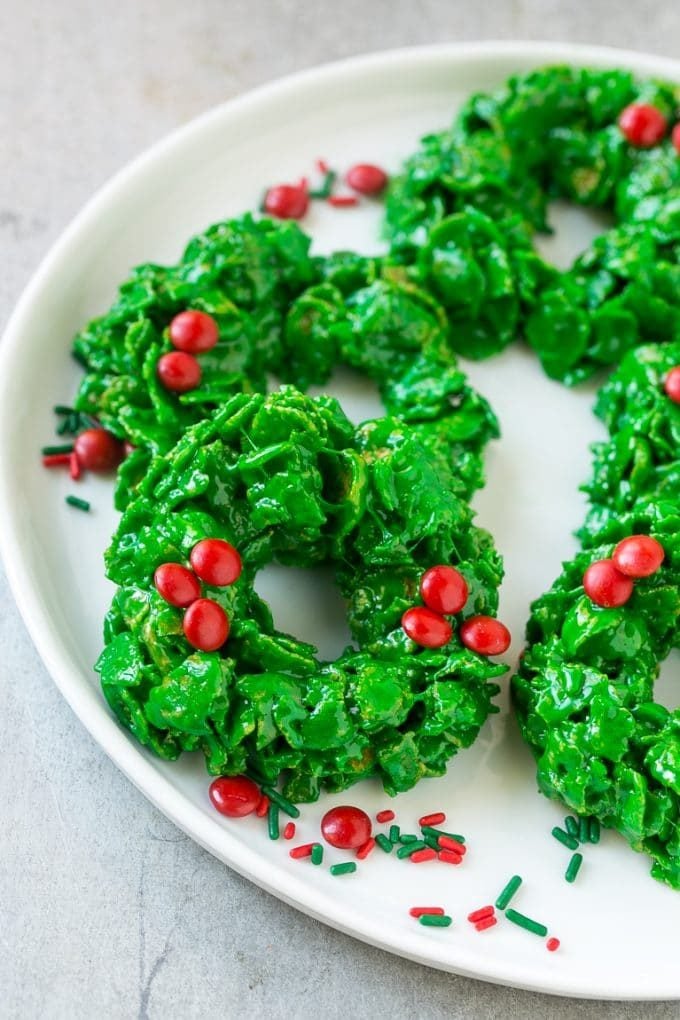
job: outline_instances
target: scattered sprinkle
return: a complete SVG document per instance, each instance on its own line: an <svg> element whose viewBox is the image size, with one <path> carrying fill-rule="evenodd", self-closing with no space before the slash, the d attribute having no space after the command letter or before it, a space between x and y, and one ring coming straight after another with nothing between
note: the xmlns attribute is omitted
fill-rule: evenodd
<svg viewBox="0 0 680 1020"><path fill-rule="evenodd" d="M549 952L555 952L560 946L560 940L555 937L550 937L546 943L546 947Z"/></svg>
<svg viewBox="0 0 680 1020"><path fill-rule="evenodd" d="M424 915L435 916L443 916L445 912L444 908L436 906L415 906L409 909L410 916L417 918Z"/></svg>
<svg viewBox="0 0 680 1020"><path fill-rule="evenodd" d="M357 866L355 862L348 862L332 865L329 870L332 876L339 876L356 872Z"/></svg>
<svg viewBox="0 0 680 1020"><path fill-rule="evenodd" d="M418 850L410 855L410 860L414 863L421 863L436 859L438 855L436 851L428 847L423 848Z"/></svg>
<svg viewBox="0 0 680 1020"><path fill-rule="evenodd" d="M415 842L405 844L397 849L397 857L401 859L408 857L420 850L429 849L423 841L416 840Z"/></svg>
<svg viewBox="0 0 680 1020"><path fill-rule="evenodd" d="M329 195L327 200L329 204L335 207L350 207L358 205L358 200L355 196L345 195Z"/></svg>
<svg viewBox="0 0 680 1020"><path fill-rule="evenodd" d="M439 845L442 849L451 851L463 856L466 852L466 847L459 841L449 836L443 835L438 838Z"/></svg>
<svg viewBox="0 0 680 1020"><path fill-rule="evenodd" d="M407 844L415 842L419 840L419 837L413 834L407 833L402 833L400 836L400 842L403 844Z"/></svg>
<svg viewBox="0 0 680 1020"><path fill-rule="evenodd" d="M398 824L394 824L390 826L388 835L390 840L393 844L400 841L400 828Z"/></svg>
<svg viewBox="0 0 680 1020"><path fill-rule="evenodd" d="M488 905L471 912L467 917L468 921L475 923L484 919L494 914L494 905Z"/></svg>
<svg viewBox="0 0 680 1020"><path fill-rule="evenodd" d="M291 849L289 852L290 857L294 859L301 859L311 856L313 849L316 844L312 843L299 845Z"/></svg>
<svg viewBox="0 0 680 1020"><path fill-rule="evenodd" d="M319 843L314 843L311 854L311 863L314 865L321 865L323 861L324 851L323 846Z"/></svg>
<svg viewBox="0 0 680 1020"><path fill-rule="evenodd" d="M584 843L588 842L589 836L589 819L587 816L579 817L579 828L578 837L580 842Z"/></svg>
<svg viewBox="0 0 680 1020"><path fill-rule="evenodd" d="M418 920L421 925L432 927L449 927L452 923L452 919L449 915L441 914L443 915L424 913L419 916Z"/></svg>
<svg viewBox="0 0 680 1020"><path fill-rule="evenodd" d="M383 834L378 834L375 838L376 844L386 853L391 853L393 846L392 842Z"/></svg>
<svg viewBox="0 0 680 1020"><path fill-rule="evenodd" d="M438 859L443 862L455 865L461 864L464 858L459 854L450 850L442 850L437 853Z"/></svg>
<svg viewBox="0 0 680 1020"><path fill-rule="evenodd" d="M419 820L419 825L422 827L427 826L429 827L438 825L446 821L446 816L444 812L436 812L434 813L422 816Z"/></svg>
<svg viewBox="0 0 680 1020"><path fill-rule="evenodd" d="M300 817L300 811L297 806L272 787L267 786L262 788L262 792L264 793L275 803L291 818L296 819Z"/></svg>
<svg viewBox="0 0 680 1020"><path fill-rule="evenodd" d="M395 817L395 812L390 809L385 809L377 812L376 817L376 821L380 823L384 823L391 822Z"/></svg>
<svg viewBox="0 0 680 1020"><path fill-rule="evenodd" d="M600 825L599 821L596 817L592 817L589 819L588 834L589 842L592 844L598 844L600 840Z"/></svg>
<svg viewBox="0 0 680 1020"><path fill-rule="evenodd" d="M509 907L505 914L507 919L518 926L524 929L540 936L546 936L548 930L545 925L518 912Z"/></svg>
<svg viewBox="0 0 680 1020"><path fill-rule="evenodd" d="M480 932L488 929L496 925L498 921L497 917L494 915L489 915L489 916L481 920L475 924L476 931Z"/></svg>
<svg viewBox="0 0 680 1020"><path fill-rule="evenodd" d="M567 832L562 829L558 826L555 826L552 830L552 836L559 842L570 850L576 850L578 847L578 841Z"/></svg>
<svg viewBox="0 0 680 1020"><path fill-rule="evenodd" d="M575 838L579 838L579 821L573 816L566 816L564 822L564 827L569 835Z"/></svg>
<svg viewBox="0 0 680 1020"><path fill-rule="evenodd" d="M376 843L376 838L370 837L366 843L357 850L356 855L358 859L362 860L369 856L370 853L374 850Z"/></svg>
<svg viewBox="0 0 680 1020"><path fill-rule="evenodd" d="M40 453L44 456L49 456L63 454L70 454L74 450L73 444L62 444L58 445L49 445L42 448Z"/></svg>
<svg viewBox="0 0 680 1020"><path fill-rule="evenodd" d="M279 809L278 805L274 803L270 803L267 814L268 822L268 835L271 840L279 840Z"/></svg>
<svg viewBox="0 0 680 1020"><path fill-rule="evenodd" d="M69 505L86 512L90 512L91 506L89 502L73 495L67 495L65 498L65 502Z"/></svg>
<svg viewBox="0 0 680 1020"><path fill-rule="evenodd" d="M442 830L435 827L427 826L422 826L423 835L429 835L438 839L442 836L445 836L462 844L465 844L466 840L462 835Z"/></svg>
<svg viewBox="0 0 680 1020"><path fill-rule="evenodd" d="M49 455L42 456L42 463L44 467L50 468L55 466L70 465L71 455L69 454L53 454Z"/></svg>
<svg viewBox="0 0 680 1020"><path fill-rule="evenodd" d="M569 862L564 876L567 882L572 883L575 881L581 866L583 859L582 853L574 853Z"/></svg>
<svg viewBox="0 0 680 1020"><path fill-rule="evenodd" d="M69 472L72 480L78 480L81 476L81 470L79 460L74 450L69 456Z"/></svg>
<svg viewBox="0 0 680 1020"><path fill-rule="evenodd" d="M522 883L522 878L518 875L514 875L508 882L495 901L495 907L500 910L505 910L518 890Z"/></svg>
<svg viewBox="0 0 680 1020"><path fill-rule="evenodd" d="M265 817L268 812L270 804L270 799L266 795L262 795L258 805L255 812L257 817Z"/></svg>
<svg viewBox="0 0 680 1020"><path fill-rule="evenodd" d="M296 831L296 827L294 822L290 821L285 825L283 832L283 838L286 840L291 840L294 836Z"/></svg>

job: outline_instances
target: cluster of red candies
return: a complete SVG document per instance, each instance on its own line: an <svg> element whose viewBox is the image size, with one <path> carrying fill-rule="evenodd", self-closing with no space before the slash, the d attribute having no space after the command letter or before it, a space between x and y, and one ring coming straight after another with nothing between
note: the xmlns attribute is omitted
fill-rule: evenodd
<svg viewBox="0 0 680 1020"><path fill-rule="evenodd" d="M219 328L215 319L207 313L193 309L188 309L176 315L169 324L169 338L175 350L160 356L157 365L157 375L164 388L172 392L183 393L197 388L201 380L201 367L195 355L210 351L219 341Z"/></svg>
<svg viewBox="0 0 680 1020"><path fill-rule="evenodd" d="M425 605L412 607L403 614L401 621L402 628L410 639L423 647L436 648L446 645L453 637L453 626L446 617L459 613L467 602L469 591L466 580L460 572L451 566L439 565L430 568L423 574L420 584L420 593ZM511 635L506 626L494 618L483 614L467 618L461 624L458 631L462 645L479 654L492 656L504 653L511 644Z"/></svg>
<svg viewBox="0 0 680 1020"><path fill-rule="evenodd" d="M650 148L662 141L668 132L668 121L664 114L656 107L650 104L634 103L624 108L619 117L618 122L619 127L626 140L633 146L637 148ZM675 123L671 133L671 141L676 150L680 154L680 123Z"/></svg>
<svg viewBox="0 0 680 1020"><path fill-rule="evenodd" d="M664 382L664 391L673 403L680 404L680 364L670 370L665 377Z"/></svg>
<svg viewBox="0 0 680 1020"><path fill-rule="evenodd" d="M230 628L229 618L223 608L212 599L201 597L200 581L215 587L224 587L233 584L241 574L242 564L238 551L228 542L220 539L203 539L193 547L190 554L191 570L175 562L162 563L154 572L154 584L161 597L171 605L186 610L183 620L183 632L188 642L196 649L207 652L218 650L226 642Z"/></svg>
<svg viewBox="0 0 680 1020"><path fill-rule="evenodd" d="M265 194L262 207L263 211L279 219L302 219L308 210L310 198L323 197L330 204L336 206L352 206L357 204L357 199L353 194L343 195L330 194L330 188L324 188L317 192L310 191L307 179L303 178L296 184L283 184L270 187ZM374 197L382 193L388 182L388 175L378 166L366 163L352 165L345 175L345 182L353 192L365 196ZM332 180L335 176L322 159L317 164L320 171L325 174L327 180Z"/></svg>
<svg viewBox="0 0 680 1020"><path fill-rule="evenodd" d="M644 535L633 535L619 542L610 558L593 562L586 570L583 579L583 586L586 594L596 605L606 608L618 607L627 603L633 592L635 580L653 575L662 564L665 554L662 545L654 538Z"/></svg>

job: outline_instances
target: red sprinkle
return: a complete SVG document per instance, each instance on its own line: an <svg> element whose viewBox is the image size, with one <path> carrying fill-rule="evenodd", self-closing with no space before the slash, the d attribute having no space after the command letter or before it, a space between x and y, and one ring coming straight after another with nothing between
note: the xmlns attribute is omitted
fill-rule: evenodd
<svg viewBox="0 0 680 1020"><path fill-rule="evenodd" d="M475 923L476 922L481 921L489 917L494 915L494 905L487 905L472 912L467 917L468 921Z"/></svg>
<svg viewBox="0 0 680 1020"><path fill-rule="evenodd" d="M410 916L417 918L423 915L428 915L443 916L445 912L444 908L435 906L415 906L409 909Z"/></svg>
<svg viewBox="0 0 680 1020"><path fill-rule="evenodd" d="M625 108L620 115L618 121L619 128L628 142L636 148L649 148L659 143L663 138L667 129L667 121L662 112L654 106L649 104L632 103Z"/></svg>
<svg viewBox="0 0 680 1020"><path fill-rule="evenodd" d="M294 821L289 821L285 826L283 830L283 837L285 840L289 840L293 838L295 834L296 828Z"/></svg>
<svg viewBox="0 0 680 1020"><path fill-rule="evenodd" d="M388 183L388 177L384 170L373 164L364 163L351 166L346 175L346 181L348 185L361 194L373 196L382 192Z"/></svg>
<svg viewBox="0 0 680 1020"><path fill-rule="evenodd" d="M366 858L373 850L375 848L376 842L374 838L370 837L364 845L359 848L356 852L356 857L362 860Z"/></svg>
<svg viewBox="0 0 680 1020"><path fill-rule="evenodd" d="M490 915L475 924L476 931L480 932L485 930L497 924L497 916Z"/></svg>
<svg viewBox="0 0 680 1020"><path fill-rule="evenodd" d="M270 804L270 800L268 796L263 794L257 807L255 813L259 817L266 817Z"/></svg>
<svg viewBox="0 0 680 1020"><path fill-rule="evenodd" d="M664 390L668 397L676 404L680 404L680 364L670 370L665 377L664 382Z"/></svg>
<svg viewBox="0 0 680 1020"><path fill-rule="evenodd" d="M81 470L77 455L74 450L69 456L69 469L70 477L74 480L80 479L81 475Z"/></svg>
<svg viewBox="0 0 680 1020"><path fill-rule="evenodd" d="M327 174L330 168L327 162L323 158L318 158L315 165L318 171L322 174Z"/></svg>
<svg viewBox="0 0 680 1020"><path fill-rule="evenodd" d="M412 863L420 863L436 859L437 857L437 852L433 849L429 847L426 847L411 854L409 858Z"/></svg>
<svg viewBox="0 0 680 1020"><path fill-rule="evenodd" d="M466 852L466 847L458 841L449 836L443 835L438 838L439 846L446 850L452 851L462 857Z"/></svg>
<svg viewBox="0 0 680 1020"><path fill-rule="evenodd" d="M546 947L549 952L553 952L557 950L560 946L560 940L555 937L550 937L546 943Z"/></svg>
<svg viewBox="0 0 680 1020"><path fill-rule="evenodd" d="M354 196L332 195L328 197L327 202L334 207L350 207L358 205L358 199Z"/></svg>
<svg viewBox="0 0 680 1020"><path fill-rule="evenodd" d="M311 856L313 850L316 844L314 843L308 843L292 848L289 852L290 857L294 859L302 859Z"/></svg>
<svg viewBox="0 0 680 1020"><path fill-rule="evenodd" d="M376 815L376 820L380 823L385 823L391 821L395 818L395 812L390 809L380 810Z"/></svg>
<svg viewBox="0 0 680 1020"><path fill-rule="evenodd" d="M55 454L43 456L42 461L43 466L50 468L55 466L70 465L72 454L66 453L64 454Z"/></svg>
<svg viewBox="0 0 680 1020"><path fill-rule="evenodd" d="M435 826L446 821L446 816L444 812L437 812L422 816L419 820L419 824L421 827L426 826Z"/></svg>
<svg viewBox="0 0 680 1020"><path fill-rule="evenodd" d="M442 850L437 853L437 856L440 861L454 865L457 865L461 863L463 859L462 855L449 850Z"/></svg>

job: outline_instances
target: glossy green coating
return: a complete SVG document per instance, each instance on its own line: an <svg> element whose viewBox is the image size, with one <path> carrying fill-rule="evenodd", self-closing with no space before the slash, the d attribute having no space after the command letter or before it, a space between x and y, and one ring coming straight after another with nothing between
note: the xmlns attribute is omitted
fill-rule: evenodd
<svg viewBox="0 0 680 1020"><path fill-rule="evenodd" d="M574 384L604 365L616 365L625 351L642 342L680 339L680 163L669 137L649 151L631 147L616 124L623 107L633 102L653 103L672 121L680 102L680 86L634 79L630 72L553 67L512 78L497 93L474 95L448 130L427 136L392 183L387 196L386 233L395 255L417 267L419 277L440 298L448 313L452 347L471 357L485 357L522 335L535 350L549 376ZM533 232L548 231L548 204L557 198L609 210L618 222L562 273L543 261L532 248Z"/></svg>
<svg viewBox="0 0 680 1020"><path fill-rule="evenodd" d="M444 774L448 758L473 741L492 707L491 698L499 690L493 680L506 669L464 648L455 638L443 649L429 650L413 645L399 625L403 610L416 599L420 575L431 563L456 561L471 586L465 614L494 611L502 569L487 533L474 526L468 504L455 495L455 463L429 456L415 427L386 417L354 428L331 397L311 399L289 386L269 395L236 394L211 416L188 429L173 450L152 462L122 520L106 557L108 576L119 586L105 626L106 647L97 664L108 703L138 739L165 758L175 758L184 750L202 750L211 774L251 773L270 783L284 777L284 795L295 801L315 800L322 786L337 791L365 776L378 775L389 793L407 789L424 776ZM313 647L277 630L253 583L258 569L273 560L301 565L334 563L355 644L333 662L320 662ZM221 604L232 622L224 652L193 652L182 635L182 611L166 604L153 587L153 572L161 562L187 562L192 545L205 536L223 538L239 548L244 571L236 583L223 589L204 586L204 594Z"/></svg>

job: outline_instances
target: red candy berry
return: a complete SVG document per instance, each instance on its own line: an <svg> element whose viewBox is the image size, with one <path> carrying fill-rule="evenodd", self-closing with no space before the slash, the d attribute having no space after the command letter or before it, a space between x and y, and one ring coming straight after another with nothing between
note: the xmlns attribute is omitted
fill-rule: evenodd
<svg viewBox="0 0 680 1020"><path fill-rule="evenodd" d="M680 404L680 365L670 370L667 374L664 380L664 389L668 397L676 404Z"/></svg>
<svg viewBox="0 0 680 1020"><path fill-rule="evenodd" d="M619 571L611 559L606 559L593 562L584 573L583 586L586 593L596 605L607 608L623 606L629 599L633 591L633 580Z"/></svg>
<svg viewBox="0 0 680 1020"><path fill-rule="evenodd" d="M171 392L183 393L197 388L201 379L201 370L198 362L193 355L182 351L175 351L162 355L159 359L157 365L157 374L163 386Z"/></svg>
<svg viewBox="0 0 680 1020"><path fill-rule="evenodd" d="M190 558L191 565L198 577L206 583L215 586L225 586L233 584L241 574L242 568L242 563L239 553L229 542L218 539L205 539L196 544L191 551Z"/></svg>
<svg viewBox="0 0 680 1020"><path fill-rule="evenodd" d="M230 627L228 618L221 606L212 600L204 598L199 598L191 604L184 615L183 624L183 630L186 638L191 645L198 650L208 652L217 650L224 644L227 639Z"/></svg>
<svg viewBox="0 0 680 1020"><path fill-rule="evenodd" d="M82 468L96 472L105 472L114 469L123 458L124 450L122 443L108 431L102 428L93 428L84 431L77 436L74 442L74 452L78 465Z"/></svg>
<svg viewBox="0 0 680 1020"><path fill-rule="evenodd" d="M157 568L154 574L154 583L158 592L165 601L174 606L181 608L186 608L200 598L201 592L198 580L192 572L178 563L164 563Z"/></svg>
<svg viewBox="0 0 680 1020"><path fill-rule="evenodd" d="M507 627L495 618L483 614L467 618L461 625L459 631L460 638L464 646L477 653L488 656L494 656L504 653L509 648L511 641L511 636Z"/></svg>
<svg viewBox="0 0 680 1020"><path fill-rule="evenodd" d="M385 188L388 182L388 176L380 167L370 164L356 164L350 168L346 175L346 182L353 190L365 195L372 196L380 194Z"/></svg>
<svg viewBox="0 0 680 1020"><path fill-rule="evenodd" d="M331 846L341 849L357 849L365 845L371 837L371 821L368 815L362 809L352 806L343 805L329 810L323 817L321 821L321 831L324 838Z"/></svg>
<svg viewBox="0 0 680 1020"><path fill-rule="evenodd" d="M451 615L460 612L463 608L467 600L469 592L468 586L462 574L452 566L438 565L428 569L421 578L420 590L423 600L429 608L438 613Z"/></svg>
<svg viewBox="0 0 680 1020"><path fill-rule="evenodd" d="M279 185L268 189L264 201L264 210L271 215L281 219L301 219L307 211L309 203L308 190L306 184L302 183L298 185Z"/></svg>
<svg viewBox="0 0 680 1020"><path fill-rule="evenodd" d="M450 641L453 633L451 624L441 615L426 607L417 606L407 610L403 615L401 621L402 628L410 639L421 646L431 648L441 647Z"/></svg>
<svg viewBox="0 0 680 1020"><path fill-rule="evenodd" d="M219 331L217 323L212 316L204 312L196 310L186 310L175 316L170 323L169 330L170 341L176 349L193 354L205 352L211 349L217 344L219 337Z"/></svg>
<svg viewBox="0 0 680 1020"><path fill-rule="evenodd" d="M680 122L675 124L672 131L671 136L671 140L674 147L676 151L680 154Z"/></svg>
<svg viewBox="0 0 680 1020"><path fill-rule="evenodd" d="M667 122L662 112L657 108L648 104L639 104L633 103L626 107L619 116L618 124L621 131L628 142L636 148L649 148L659 143L663 138L667 129Z"/></svg>
<svg viewBox="0 0 680 1020"><path fill-rule="evenodd" d="M217 811L229 817L242 817L252 813L256 810L261 798L261 794L256 784L244 775L237 776L224 776L216 778L209 787L209 797Z"/></svg>
<svg viewBox="0 0 680 1020"><path fill-rule="evenodd" d="M650 576L658 570L664 559L665 554L662 545L654 538L644 535L635 535L618 542L611 559L615 567L623 574L632 578L640 578Z"/></svg>

